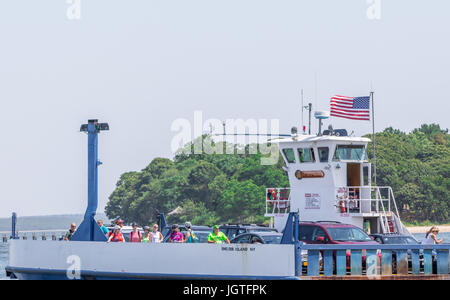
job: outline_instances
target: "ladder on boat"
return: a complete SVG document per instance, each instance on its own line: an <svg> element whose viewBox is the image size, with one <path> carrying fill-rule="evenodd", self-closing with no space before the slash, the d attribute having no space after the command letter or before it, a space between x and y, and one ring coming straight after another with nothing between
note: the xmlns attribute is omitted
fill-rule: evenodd
<svg viewBox="0 0 450 300"><path fill-rule="evenodd" d="M381 196L380 188L375 188L375 195L377 202L377 207L381 206L382 211L380 217L380 223L383 234L392 234L392 233L412 236L412 235L403 224L401 221L400 216L393 192L391 187L387 187L388 191L388 200L389 206L387 210L383 202L387 199L383 199L382 194ZM390 205L391 199L394 205L395 212L390 209Z"/></svg>

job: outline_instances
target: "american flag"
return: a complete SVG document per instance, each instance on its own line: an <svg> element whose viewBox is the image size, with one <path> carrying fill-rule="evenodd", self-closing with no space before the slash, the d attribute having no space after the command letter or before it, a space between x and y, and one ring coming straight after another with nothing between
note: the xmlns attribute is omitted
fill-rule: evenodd
<svg viewBox="0 0 450 300"><path fill-rule="evenodd" d="M350 119L357 120L370 120L370 96L358 97L351 97L336 95L331 98L330 103L330 115L332 116Z"/></svg>

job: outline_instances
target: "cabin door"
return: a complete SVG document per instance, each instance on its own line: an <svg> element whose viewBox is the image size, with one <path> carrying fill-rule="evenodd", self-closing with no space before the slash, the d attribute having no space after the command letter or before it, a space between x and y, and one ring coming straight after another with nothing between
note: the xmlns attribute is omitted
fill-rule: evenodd
<svg viewBox="0 0 450 300"><path fill-rule="evenodd" d="M359 200L360 199L361 173L361 164L357 163L347 163L347 177L348 197L350 200L348 204L349 208L349 212L354 213L360 213L361 204Z"/></svg>
<svg viewBox="0 0 450 300"><path fill-rule="evenodd" d="M347 163L347 186L350 187L357 187L361 186L361 164L357 163Z"/></svg>

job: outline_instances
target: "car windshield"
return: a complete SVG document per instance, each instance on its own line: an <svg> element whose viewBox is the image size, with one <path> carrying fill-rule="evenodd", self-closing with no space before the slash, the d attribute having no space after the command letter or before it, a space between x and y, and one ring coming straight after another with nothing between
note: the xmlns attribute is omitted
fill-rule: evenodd
<svg viewBox="0 0 450 300"><path fill-rule="evenodd" d="M361 242L372 241L372 239L364 232L361 229L352 227L328 227L327 230L332 240L337 241L344 241Z"/></svg>
<svg viewBox="0 0 450 300"><path fill-rule="evenodd" d="M383 240L384 244L418 244L418 242L414 239L410 237L384 237Z"/></svg>
<svg viewBox="0 0 450 300"><path fill-rule="evenodd" d="M281 242L282 236L280 235L265 235L264 237L263 235L264 242L267 244L280 244Z"/></svg>
<svg viewBox="0 0 450 300"><path fill-rule="evenodd" d="M254 229L248 229L248 232L255 232L253 233L262 232L279 232L274 228L258 228Z"/></svg>

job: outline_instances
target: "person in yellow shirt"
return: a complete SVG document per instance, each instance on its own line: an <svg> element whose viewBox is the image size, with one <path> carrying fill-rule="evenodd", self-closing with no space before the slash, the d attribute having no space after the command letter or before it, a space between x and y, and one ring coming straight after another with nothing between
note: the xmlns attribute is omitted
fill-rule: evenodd
<svg viewBox="0 0 450 300"><path fill-rule="evenodd" d="M230 242L229 240L224 233L219 230L219 226L217 225L216 224L213 228L213 232L210 233L208 237L208 243L212 243L221 244L225 241L226 243L230 244Z"/></svg>

